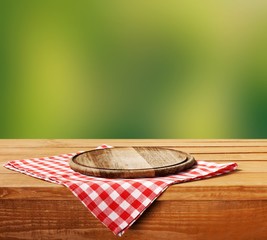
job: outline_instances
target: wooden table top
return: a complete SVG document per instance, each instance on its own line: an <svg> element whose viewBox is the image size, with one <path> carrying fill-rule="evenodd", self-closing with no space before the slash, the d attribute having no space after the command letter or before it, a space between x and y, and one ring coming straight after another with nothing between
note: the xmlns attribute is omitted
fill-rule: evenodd
<svg viewBox="0 0 267 240"><path fill-rule="evenodd" d="M240 200L246 201L250 204L254 201L259 201L263 207L260 219L263 223L262 228L267 227L266 223L267 205L267 140L229 140L225 139L215 140L185 140L181 139L177 140L172 139L156 140L143 139L143 140L117 140L102 139L94 140L80 139L50 140L46 139L40 140L21 140L8 139L6 140L0 140L0 203L4 204L16 201L18 205L25 201L54 201L71 202L79 204L78 201L67 188L59 185L50 183L6 169L1 165L10 160L49 156L65 153L71 153L83 150L90 150L104 143L110 145L117 147L122 146L164 146L192 154L196 160L214 161L218 163L235 162L238 164L238 170L233 173L209 179L174 185L168 188L156 201L155 205L168 202L178 202L186 204L186 201L194 202L199 201L206 203L222 201L236 202ZM127 239L134 239L134 231L147 231L149 237L153 236L150 229L155 230L155 235L152 239L164 239L162 238L157 238L158 232L152 226L144 224L145 228L136 222L137 227L132 227L126 235ZM15 237L11 239L20 239L19 234L13 235L3 227L3 222L0 220L2 231L0 227L0 239L4 239L8 237ZM178 236L182 239L188 239L185 233L177 232L176 230L170 230L172 234L176 233L175 238ZM98 233L105 231L101 236L112 238L112 235L105 235L107 230L99 224L98 227ZM7 206L3 205L0 209L0 216L6 213ZM149 222L149 214L139 221L147 221ZM199 230L197 234L195 239L202 239ZM165 227L162 231L168 232L168 227L171 229L171 225ZM23 239L32 239L26 233ZM267 234L266 230L257 230L264 231L260 234ZM175 235L169 234L169 240ZM236 239L250 239L245 237ZM78 239L87 239L81 237L82 235ZM153 211L153 205L151 210L146 211ZM232 237L236 235L228 235Z"/></svg>
<svg viewBox="0 0 267 240"><path fill-rule="evenodd" d="M185 184L171 186L158 200L169 200L173 198L177 199L177 195L179 192L179 199L217 199L267 199L267 140L13 140L0 140L0 191L6 193L0 198L11 199L36 198L57 199L73 197L71 193L65 187L40 180L6 169L2 165L9 160L22 159L36 157L52 156L58 154L76 152L80 150L88 150L104 143L114 146L167 146L171 148L187 152L193 155L197 160L214 161L218 163L231 162L236 162L238 165L238 171L225 177L218 177L207 180L190 182ZM220 191L217 191L217 187L220 187ZM32 191L37 189L41 191Z"/></svg>

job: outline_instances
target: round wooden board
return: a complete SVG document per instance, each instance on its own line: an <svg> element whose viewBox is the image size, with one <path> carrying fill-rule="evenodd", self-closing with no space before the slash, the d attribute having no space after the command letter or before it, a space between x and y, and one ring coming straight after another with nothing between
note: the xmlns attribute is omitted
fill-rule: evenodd
<svg viewBox="0 0 267 240"><path fill-rule="evenodd" d="M69 164L72 169L83 174L97 177L114 178L138 178L149 177L164 176L176 173L191 167L196 163L195 159L190 155L184 152L160 147L114 147L116 148L98 149L88 151L78 154L71 158Z"/></svg>

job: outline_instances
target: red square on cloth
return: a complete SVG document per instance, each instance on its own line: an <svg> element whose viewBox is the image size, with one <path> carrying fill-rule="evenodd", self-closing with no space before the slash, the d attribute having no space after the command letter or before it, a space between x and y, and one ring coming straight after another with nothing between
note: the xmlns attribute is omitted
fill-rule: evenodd
<svg viewBox="0 0 267 240"><path fill-rule="evenodd" d="M81 174L74 171L69 167L68 159L77 153L70 154L65 154L49 157L18 160L14 160L4 164L5 168L23 173L36 178L42 179L46 181L63 185L69 188L72 193L86 206L88 210L116 235L122 235L141 215L162 193L169 185L190 181L208 178L231 172L237 168L237 163L232 163L218 164L213 162L197 161L196 165L190 169L177 174L164 177L132 179L112 179L92 177ZM97 148L106 148L112 146L103 145Z"/></svg>

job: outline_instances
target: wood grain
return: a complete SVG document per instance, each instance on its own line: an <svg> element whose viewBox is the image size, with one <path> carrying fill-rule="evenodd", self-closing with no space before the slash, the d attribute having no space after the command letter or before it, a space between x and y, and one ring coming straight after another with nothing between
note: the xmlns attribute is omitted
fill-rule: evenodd
<svg viewBox="0 0 267 240"><path fill-rule="evenodd" d="M71 158L69 162L71 168L76 171L91 176L111 178L135 178L150 177L170 175L187 169L193 166L196 162L192 156L186 153L180 151L159 147L115 147L117 148L96 149L80 153Z"/></svg>
<svg viewBox="0 0 267 240"><path fill-rule="evenodd" d="M263 146L267 147L267 140L263 139L159 139L96 139L0 139L0 148L39 148L71 148L76 147L85 149L90 148L94 148L104 143L116 146L175 146L173 147L188 146L206 147L217 146L240 147L254 146L259 147Z"/></svg>
<svg viewBox="0 0 267 240"><path fill-rule="evenodd" d="M169 187L167 191L158 198L157 201L180 200L225 200L267 200L267 186L266 173L256 174L260 176L257 178L254 177L255 174L243 173L237 177L233 177L237 174L229 175L224 183L220 177L194 182L173 185ZM72 200L75 198L68 189L62 186L30 178L26 176L22 178L16 178L16 175L11 178L7 178L0 188L0 199L29 200L41 200L39 199L48 200ZM16 181L16 179L24 181L23 185L18 186L18 184L11 183L10 181ZM247 183L242 184L242 179L247 178ZM239 184L233 184L234 180ZM259 179L265 179L262 181Z"/></svg>
<svg viewBox="0 0 267 240"><path fill-rule="evenodd" d="M134 140L130 139L103 140L71 139L51 139L35 140L31 139L23 140L8 139L0 141L0 239L6 240L25 239L49 239L53 240L66 239L146 239L159 239L204 240L208 239L265 240L267 235L267 140L241 139L202 139L167 139L163 140L151 139ZM2 168L3 163L9 160L37 157L49 156L92 149L104 143L116 146L163 146L185 151L192 154L198 160L221 162L238 162L238 171L226 175L204 180L185 183L171 186L161 195L126 233L122 238L116 237L91 215L69 190L62 186L50 183Z"/></svg>
<svg viewBox="0 0 267 240"><path fill-rule="evenodd" d="M156 202L150 207L150 211L146 211L141 217L120 239L140 239L179 239L183 240L192 239L214 239L218 240L233 239L250 239L265 240L267 233L267 224L266 220L267 208L267 201L198 201L186 200L184 201L172 201ZM36 201L15 201L10 200L4 203L0 199L0 239L6 240L11 239L49 239L53 240L64 239L118 239L106 228L88 212L80 202L71 200L69 201L46 201L42 200Z"/></svg>

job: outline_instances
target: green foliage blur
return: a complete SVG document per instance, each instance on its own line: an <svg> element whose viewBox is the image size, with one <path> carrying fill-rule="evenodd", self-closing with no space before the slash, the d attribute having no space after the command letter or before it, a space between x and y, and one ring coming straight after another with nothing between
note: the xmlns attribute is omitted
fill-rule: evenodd
<svg viewBox="0 0 267 240"><path fill-rule="evenodd" d="M267 1L256 0L252 1L235 0L231 1L175 1L148 1L56 0L0 0L0 105L1 109L0 128L0 138L267 138Z"/></svg>

